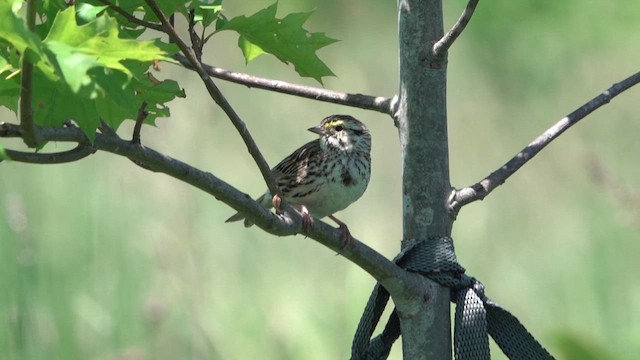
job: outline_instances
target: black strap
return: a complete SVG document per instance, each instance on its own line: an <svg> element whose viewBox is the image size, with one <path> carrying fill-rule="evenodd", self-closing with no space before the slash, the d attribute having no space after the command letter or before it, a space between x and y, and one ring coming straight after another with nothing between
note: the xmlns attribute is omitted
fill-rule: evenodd
<svg viewBox="0 0 640 360"><path fill-rule="evenodd" d="M456 360L476 359L481 360L490 360L488 335L490 335L509 359L515 360L554 359L535 339L518 320L515 316L486 297L484 293L484 286L474 278L465 275L465 269L457 262L452 239L448 237L420 241L393 260L400 266L410 271L420 273L444 286L451 288L451 299L456 305L454 332L454 348ZM389 299L389 294L382 286L376 284L363 313L353 341L351 360L361 360L386 359L393 343L400 335L400 323L394 309L383 332L375 338L370 339Z"/></svg>

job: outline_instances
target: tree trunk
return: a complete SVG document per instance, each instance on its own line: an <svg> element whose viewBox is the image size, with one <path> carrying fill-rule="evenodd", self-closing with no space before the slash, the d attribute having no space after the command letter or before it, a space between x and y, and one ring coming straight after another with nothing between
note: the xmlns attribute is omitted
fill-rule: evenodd
<svg viewBox="0 0 640 360"><path fill-rule="evenodd" d="M443 37L442 0L398 0L400 64L400 82L398 111L396 115L401 145L403 168L403 248L419 240L451 235L452 219L444 206L450 190L446 113L446 60L438 65L430 54L434 43ZM451 325L449 299L449 289L424 278L424 297L417 299L394 299L401 322L404 359L451 359Z"/></svg>

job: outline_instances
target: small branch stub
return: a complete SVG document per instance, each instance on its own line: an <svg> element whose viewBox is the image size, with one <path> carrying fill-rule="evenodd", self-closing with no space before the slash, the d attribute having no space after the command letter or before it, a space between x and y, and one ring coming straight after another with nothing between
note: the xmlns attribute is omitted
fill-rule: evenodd
<svg viewBox="0 0 640 360"><path fill-rule="evenodd" d="M445 66L447 57L448 50L462 33L468 24L478 4L479 0L470 0L465 9L450 31L445 34L441 39L430 46L429 66L432 68L439 68Z"/></svg>

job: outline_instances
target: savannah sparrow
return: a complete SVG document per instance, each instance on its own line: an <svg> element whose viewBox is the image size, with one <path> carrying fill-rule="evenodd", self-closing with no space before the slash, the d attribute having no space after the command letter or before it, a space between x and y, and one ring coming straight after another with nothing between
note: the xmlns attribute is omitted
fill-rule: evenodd
<svg viewBox="0 0 640 360"><path fill-rule="evenodd" d="M343 233L343 247L351 238L348 226L333 216L335 212L341 211L360 198L366 189L370 179L371 167L371 135L363 123L348 115L333 115L323 119L319 125L307 130L320 135L319 139L307 143L285 158L271 170L286 201L302 212L305 230L314 223L310 215L317 218L329 217L338 224ZM267 191L255 201L267 208L279 207L279 200ZM225 221L230 222L244 219L244 215L237 213ZM253 224L246 218L244 223L247 228Z"/></svg>

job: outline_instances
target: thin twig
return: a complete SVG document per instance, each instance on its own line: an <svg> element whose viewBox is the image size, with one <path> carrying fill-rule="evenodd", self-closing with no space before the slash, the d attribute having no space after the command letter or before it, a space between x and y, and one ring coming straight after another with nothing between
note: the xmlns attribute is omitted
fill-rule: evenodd
<svg viewBox="0 0 640 360"><path fill-rule="evenodd" d="M469 1L465 9L450 31L445 34L439 41L434 44L432 51L435 63L442 62L445 58L448 50L464 30L469 22L475 10L479 0L469 0Z"/></svg>
<svg viewBox="0 0 640 360"><path fill-rule="evenodd" d="M362 94L345 93L314 87L295 84L282 81L249 75L245 73L235 72L205 64L201 64L207 74L212 77L246 86L297 96L319 101L327 102L369 110L391 115L395 114L395 104L398 102L393 98L379 97ZM190 69L194 69L189 60L179 53L173 57L184 66Z"/></svg>
<svg viewBox="0 0 640 360"><path fill-rule="evenodd" d="M258 167L271 193L281 195L280 190L277 186L270 168L252 137L246 125L231 106L218 88L208 75L193 51L180 37L170 23L169 20L153 0L144 0L164 25L164 30L177 45L188 60L192 68L198 73L205 85L211 97L227 115L241 136Z"/></svg>
<svg viewBox="0 0 640 360"><path fill-rule="evenodd" d="M8 149L4 149L4 151L9 158L14 161L19 162L35 164L59 164L77 161L94 153L96 150L90 146L85 144L78 144L75 148L67 151L52 153L39 153L25 152Z"/></svg>
<svg viewBox="0 0 640 360"><path fill-rule="evenodd" d="M138 110L136 121L133 131L132 140L131 140L134 144L141 145L141 139L140 135L143 122L148 117L148 112L146 111L147 103L148 102L144 101L143 102Z"/></svg>
<svg viewBox="0 0 640 360"><path fill-rule="evenodd" d="M604 105L608 103L615 97L640 82L640 72L639 72L614 85L607 90L594 98L559 121L535 139L521 151L501 167L476 184L452 192L449 202L449 208L455 215L465 205L475 201L483 199L497 187L502 184L513 174L551 142L576 123Z"/></svg>
<svg viewBox="0 0 640 360"><path fill-rule="evenodd" d="M126 157L136 163L142 164L151 171L163 173L204 191L238 211L252 215L252 221L260 228L273 235L282 236L297 234L303 231L301 214L294 211L286 211L281 215L276 215L255 202L248 196L212 174L201 170L181 161L158 152L151 148L139 146L119 137L97 133L92 144L95 149ZM405 271L376 251L354 238L348 247L343 249L343 232L317 219L306 235L342 255L369 273L392 293L402 286L403 280L415 276ZM72 142L82 144L89 143L86 135L78 127L68 127L64 128L39 128L43 141ZM21 137L21 132L18 125L0 122L0 137Z"/></svg>
<svg viewBox="0 0 640 360"><path fill-rule="evenodd" d="M27 58L26 54L22 54L22 61L21 82L19 108L20 110L20 123L24 141L27 146L32 147L37 147L40 142L37 135L34 119L34 115L32 103L33 65ZM36 0L29 0L27 3L27 26L30 31L34 31L35 27L36 9Z"/></svg>
<svg viewBox="0 0 640 360"><path fill-rule="evenodd" d="M117 133L104 119L100 118L100 125L98 128L100 132L106 135L113 136L118 136Z"/></svg>
<svg viewBox="0 0 640 360"><path fill-rule="evenodd" d="M189 14L188 32L191 40L192 46L191 46L199 62L202 63L202 56L204 43L202 39L196 34L195 29L195 11L190 9Z"/></svg>
<svg viewBox="0 0 640 360"><path fill-rule="evenodd" d="M102 3L108 6L113 10L122 16L128 21L135 24L142 26L146 28L151 29L158 31L164 32L162 25L150 22L143 20L137 18L120 7L107 0L98 0Z"/></svg>

